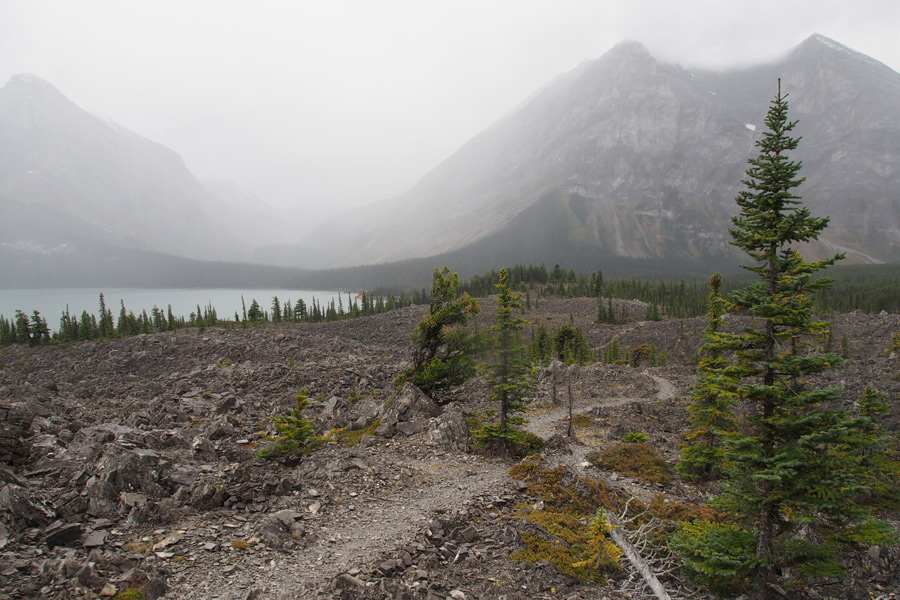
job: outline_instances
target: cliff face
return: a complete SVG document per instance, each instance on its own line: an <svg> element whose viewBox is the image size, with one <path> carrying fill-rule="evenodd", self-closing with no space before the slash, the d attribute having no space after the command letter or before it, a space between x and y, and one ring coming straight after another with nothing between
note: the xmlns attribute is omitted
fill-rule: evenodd
<svg viewBox="0 0 900 600"><path fill-rule="evenodd" d="M729 251L727 229L748 160L758 152L754 144L765 129L763 121L779 77L790 96L791 118L800 120L796 133L804 137L796 157L804 162L805 183L799 191L815 215L832 215L832 225L815 254L831 248L849 248L853 260L900 260L898 165L900 154L900 75L882 64L816 34L776 64L722 73L694 71L656 61L640 44L626 43L556 79L490 128L478 135L401 197L368 208L323 230L332 247L351 248L340 260L346 264L425 256L462 248L478 240L528 221L526 208L547 202L568 224L563 238L549 244L574 243L619 256L697 259Z"/></svg>

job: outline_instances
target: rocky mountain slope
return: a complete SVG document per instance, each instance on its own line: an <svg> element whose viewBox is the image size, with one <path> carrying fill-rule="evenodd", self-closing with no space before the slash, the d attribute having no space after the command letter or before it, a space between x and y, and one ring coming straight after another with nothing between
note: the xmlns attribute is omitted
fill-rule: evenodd
<svg viewBox="0 0 900 600"><path fill-rule="evenodd" d="M217 201L193 177L177 154L124 128L97 118L76 106L49 83L29 75L19 75L12 78L0 91L0 198L4 203L4 216L14 222L40 220L50 214L66 215L75 230L88 228L104 233L104 241L121 246L159 251L199 258L213 258L225 248L236 244L236 240L225 233L216 215ZM73 240L61 239L51 242L58 246ZM6 243L29 240L4 239Z"/></svg>
<svg viewBox="0 0 900 600"><path fill-rule="evenodd" d="M537 242L536 261L546 260L560 246L609 255L654 258L707 259L728 251L726 228L748 159L757 153L754 143L764 130L763 120L779 79L790 96L791 117L800 121L796 132L804 137L796 157L804 161L802 196L814 214L833 217L820 250L847 249L858 263L900 260L900 76L890 68L825 37L815 34L774 64L723 72L693 70L659 62L640 43L624 43L553 81L473 139L399 198L362 209L319 231L330 249L350 248L340 259L345 264L377 262L444 253L499 235L513 241L549 222L558 227Z"/></svg>
<svg viewBox="0 0 900 600"><path fill-rule="evenodd" d="M0 209L7 224L1 242L4 251L49 255L78 252L96 246L113 255L117 247L209 260L248 260L251 246L264 239L270 242L295 238L296 228L292 232L286 218L274 219L272 210L256 198L225 181L209 185L215 194L198 181L176 153L117 124L99 119L78 107L49 83L31 75L17 75L0 89ZM66 229L58 230L43 225L65 221Z"/></svg>
<svg viewBox="0 0 900 600"><path fill-rule="evenodd" d="M441 407L410 388L391 402L393 376L407 365L409 333L423 314L417 306L369 318L333 323L146 335L108 342L0 349L0 598L97 598L128 587L142 587L149 598L246 600L302 598L546 598L639 599L626 564L607 586L580 583L546 563L514 561L509 555L522 547L522 534L540 531L525 515L542 500L507 472L516 461L468 454L464 413L494 408L484 381L476 380L454 390ZM664 367L591 365L571 369L576 414L584 415L575 440L566 439L565 409L550 402L550 381L545 377L526 411L532 431L548 439L546 465L561 465L571 486L584 476L613 493L648 503L661 492L669 503L702 501L709 491L677 479L669 484L648 483L588 464L585 455L619 441L629 430L647 433L650 445L671 463L676 459L694 369L689 363L700 342L703 320L633 321L616 326L592 323L596 306L593 300L543 298L527 317L551 325L576 321L594 348L605 348L615 337L623 348L653 343L668 354ZM873 382L896 404L883 424L896 430L900 416L896 358L884 352L899 323L895 315L837 315L836 337L847 336L852 360L842 371L828 375L848 404ZM320 433L335 428L362 429L380 417L382 426L353 446L334 442L295 460L266 462L254 455L271 416L287 413L300 387L306 387L314 401L309 413ZM816 588L810 598L885 598L900 589L900 558L896 550L881 548L851 559L851 579ZM617 301L617 308L640 319L648 307L638 302ZM490 316L482 313L478 327L487 327Z"/></svg>

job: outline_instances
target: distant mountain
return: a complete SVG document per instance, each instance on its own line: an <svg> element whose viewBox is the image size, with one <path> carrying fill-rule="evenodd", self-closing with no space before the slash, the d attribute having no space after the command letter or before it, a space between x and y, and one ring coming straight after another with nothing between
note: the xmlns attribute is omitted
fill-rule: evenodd
<svg viewBox="0 0 900 600"><path fill-rule="evenodd" d="M816 216L831 215L831 225L812 254L846 250L856 262L900 261L900 75L884 65L825 37L814 34L777 63L723 72L691 70L657 61L639 43L627 42L557 78L499 121L472 139L401 197L361 209L318 230L319 237L307 241L329 248L339 265L364 264L458 252L470 257L476 248L492 248L480 261L486 266L514 253L516 262L552 262L574 253L698 262L717 261L732 253L727 232L748 159L759 152L754 145L765 129L763 121L779 77L789 97L790 117L800 122L795 132L803 137L796 157L804 162L801 196Z"/></svg>
<svg viewBox="0 0 900 600"><path fill-rule="evenodd" d="M6 202L4 217L18 222L68 218L80 228L90 227L90 236L81 236L73 229L60 232L63 237L53 239L54 244L95 243L174 254L201 259L235 259L245 257L249 250L229 226L228 205L206 190L188 170L179 155L114 123L102 121L76 106L49 83L30 75L17 75L0 90L0 199ZM0 242L25 247L34 239L25 239L25 229L13 229Z"/></svg>

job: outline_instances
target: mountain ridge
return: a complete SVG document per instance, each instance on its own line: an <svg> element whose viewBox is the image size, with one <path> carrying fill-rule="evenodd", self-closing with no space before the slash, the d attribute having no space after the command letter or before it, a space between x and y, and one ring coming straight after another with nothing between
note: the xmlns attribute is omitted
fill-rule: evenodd
<svg viewBox="0 0 900 600"><path fill-rule="evenodd" d="M641 43L626 42L560 76L461 147L404 194L342 218L339 226L321 227L321 238L338 248L350 248L337 261L346 265L433 255L459 249L507 227L513 217L544 197L553 196L573 222L567 237L609 255L653 258L675 254L689 261L730 250L726 231L747 160L757 152L754 143L763 134L763 118L780 75L790 96L792 118L799 119L798 131L805 137L797 156L808 165L803 173L810 180L799 190L817 214L834 216L823 243L809 252L823 253L829 244L849 248L858 262L900 260L897 186L898 168L890 157L900 152L900 76L885 65L817 33L772 63L722 72L693 70L655 60ZM860 213L840 204L841 195L869 208ZM879 130L882 140L866 135Z"/></svg>

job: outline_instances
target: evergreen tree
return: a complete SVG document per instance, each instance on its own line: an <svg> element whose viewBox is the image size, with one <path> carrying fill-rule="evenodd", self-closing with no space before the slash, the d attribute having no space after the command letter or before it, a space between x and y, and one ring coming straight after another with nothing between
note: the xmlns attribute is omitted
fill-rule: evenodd
<svg viewBox="0 0 900 600"><path fill-rule="evenodd" d="M96 324L94 316L89 314L86 310L82 312L78 335L78 340L83 341L95 339L96 335Z"/></svg>
<svg viewBox="0 0 900 600"><path fill-rule="evenodd" d="M119 337L124 337L128 335L128 324L127 313L124 304L124 300L120 298L120 311L118 321L116 325L116 332Z"/></svg>
<svg viewBox="0 0 900 600"><path fill-rule="evenodd" d="M745 188L736 198L741 213L732 219L732 243L750 255L754 263L745 267L760 280L730 296L735 309L751 318L740 333L717 333L719 348L731 355L736 377L727 390L742 399L742 426L726 436L725 482L716 504L737 517L740 534L752 539L750 546L738 559L739 567L720 576L727 579L737 570L749 574L746 580L733 585L735 592L746 585L750 600L768 600L777 596L773 586L785 568L807 577L839 574L843 541L882 543L889 538L887 527L873 522L860 500L870 488L864 463L864 448L872 439L857 432L868 428L867 419L824 407L838 400L834 389L818 389L810 382L811 376L842 363L835 354L818 354L808 338L824 333L826 324L813 321L814 292L829 283L824 279L812 280L812 275L841 258L841 254L819 262L805 262L795 247L797 243L815 240L828 223L828 218L813 218L792 191L804 180L798 177L802 164L788 157L799 141L789 135L796 123L788 121L788 103L779 89L766 117L767 130L758 142L760 156L750 159ZM722 559L720 543L709 526L693 537L681 537L678 544L683 556L689 556L695 572L716 575L716 563Z"/></svg>
<svg viewBox="0 0 900 600"><path fill-rule="evenodd" d="M534 362L544 365L549 364L552 358L553 352L553 339L544 323L539 323L536 330L533 330L532 339L529 345L529 352Z"/></svg>
<svg viewBox="0 0 900 600"><path fill-rule="evenodd" d="M294 312L295 316L298 321L305 321L307 318L307 306L304 300L302 299L298 299L295 305Z"/></svg>
<svg viewBox="0 0 900 600"><path fill-rule="evenodd" d="M500 402L499 434L504 437L508 431L508 419L510 412L522 408L521 400L533 387L529 378L532 372L525 359L525 349L519 339L519 333L527 321L523 318L514 316L514 312L523 308L520 299L521 294L510 289L508 271L501 268L498 282L495 286L498 292L497 301L497 322L490 329L498 333L495 342L496 362L491 366L489 381L494 390L492 398Z"/></svg>
<svg viewBox="0 0 900 600"><path fill-rule="evenodd" d="M68 303L65 310L62 313L60 319L60 326L57 335L58 339L62 342L68 342L78 340L78 327L79 325L76 317L73 317L70 313Z"/></svg>
<svg viewBox="0 0 900 600"><path fill-rule="evenodd" d="M98 336L102 339L107 339L112 337L115 332L115 328L112 313L106 306L104 296L101 292L99 298L99 309L100 311L98 327Z"/></svg>
<svg viewBox="0 0 900 600"><path fill-rule="evenodd" d="M10 345L15 343L15 327L9 320L1 316L0 317L0 346Z"/></svg>
<svg viewBox="0 0 900 600"><path fill-rule="evenodd" d="M15 335L16 343L21 344L29 344L31 340L31 334L29 318L23 311L17 309L15 315Z"/></svg>
<svg viewBox="0 0 900 600"><path fill-rule="evenodd" d="M46 321L46 320L41 317L39 311L34 310L31 319L31 345L37 345L49 342L50 340L50 330Z"/></svg>
<svg viewBox="0 0 900 600"><path fill-rule="evenodd" d="M479 304L465 292L458 298L459 278L446 267L440 271L435 267L429 310L411 336L413 364L398 377L398 382L411 381L427 392L463 382L475 373L473 354L475 339L465 328L470 318L479 312Z"/></svg>
<svg viewBox="0 0 900 600"><path fill-rule="evenodd" d="M315 436L314 426L315 419L309 418L304 418L303 411L309 405L307 388L302 388L295 398L295 405L290 414L270 417L274 424L276 434L270 438L271 443L258 451L257 455L265 459L272 459L300 452L307 454L316 448L322 441Z"/></svg>
<svg viewBox="0 0 900 600"><path fill-rule="evenodd" d="M724 314L728 309L729 303L721 294L721 277L717 272L711 279L707 313L708 323L697 369L697 380L693 392L693 402L688 408L690 423L688 431L683 436L687 444L681 448L682 458L678 465L679 470L687 476L708 479L718 477L722 471L724 459L724 451L721 434L735 430L735 418L732 408L739 400L734 390L739 374L724 353L728 340L721 340L720 330L724 322Z"/></svg>
<svg viewBox="0 0 900 600"><path fill-rule="evenodd" d="M554 358L559 360L565 364L570 365L575 363L580 364L588 364L591 360L591 351L587 340L581 329L574 325L574 320L570 319L570 324L561 327L555 330L553 334L553 348Z"/></svg>
<svg viewBox="0 0 900 600"><path fill-rule="evenodd" d="M253 298L250 306L247 312L247 316L250 322L259 322L263 320L263 313L256 299Z"/></svg>
<svg viewBox="0 0 900 600"><path fill-rule="evenodd" d="M272 318L272 323L280 323L282 318L282 314L281 305L278 297L274 295L272 302L271 308Z"/></svg>

